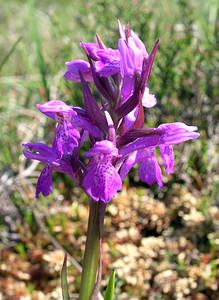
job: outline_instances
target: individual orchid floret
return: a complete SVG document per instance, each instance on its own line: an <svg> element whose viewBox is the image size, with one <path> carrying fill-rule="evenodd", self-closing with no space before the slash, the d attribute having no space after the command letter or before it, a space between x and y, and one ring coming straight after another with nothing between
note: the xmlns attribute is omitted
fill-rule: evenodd
<svg viewBox="0 0 219 300"><path fill-rule="evenodd" d="M53 171L64 173L74 179L75 175L72 168L71 161L66 158L68 157L60 157L59 152L60 148L59 150L54 142L53 147L48 147L47 145L40 143L33 144L29 143L22 143L25 149L23 152L27 158L39 161L46 165L41 172L37 182L36 193L36 198L39 198L39 194L41 193L45 196L48 196L52 191L52 175Z"/></svg>
<svg viewBox="0 0 219 300"><path fill-rule="evenodd" d="M134 31L133 32L129 26L125 27L118 19L118 24L120 36L121 39L126 40L127 40L127 42L135 45L132 47L136 47L141 53L142 56L146 58L148 57L148 54L144 44L137 35Z"/></svg>
<svg viewBox="0 0 219 300"><path fill-rule="evenodd" d="M120 72L122 80L121 92L122 98L122 103L124 103L128 100L133 102L132 97L136 99L136 104L134 108L125 118L126 130L130 129L135 122L138 111L139 108L137 104L141 101L142 105L147 108L153 107L157 103L155 96L149 93L149 88L148 90L147 84L157 49L158 43L156 43L150 55L149 56L143 43L133 31L128 27L126 28L119 23L120 37L119 41L118 46L120 53Z"/></svg>
<svg viewBox="0 0 219 300"><path fill-rule="evenodd" d="M86 111L80 109L75 107L70 106L59 100L52 100L43 104L38 104L37 107L42 113L51 118L57 121L58 123L56 131L57 131L57 136L60 136L60 132L65 133L65 137L69 136L69 137L72 142L80 137L79 131L82 129L87 131L93 136L98 139L100 139L102 135L101 131L92 121Z"/></svg>
<svg viewBox="0 0 219 300"><path fill-rule="evenodd" d="M120 69L120 65L119 64L120 58L119 51L114 49L109 48L107 49L101 49L98 51L99 59L95 64L95 66L97 73L101 76L106 77L114 75L119 73Z"/></svg>
<svg viewBox="0 0 219 300"><path fill-rule="evenodd" d="M72 61L66 62L65 64L67 68L67 70L64 75L64 77L68 80L79 82L80 82L80 71L83 75L85 80L88 81L93 81L89 63L83 60L74 60Z"/></svg>
<svg viewBox="0 0 219 300"><path fill-rule="evenodd" d="M100 39L99 35L98 38L98 43L83 43L85 42L80 43L80 46L84 49L86 53L91 59L95 61L95 68L97 72L100 76L106 77L114 75L118 73L120 69L119 64L120 57L119 52L118 50L107 48L106 47Z"/></svg>
<svg viewBox="0 0 219 300"><path fill-rule="evenodd" d="M95 64L95 69L98 75L105 77L111 76L115 74L119 73L119 61L120 57L118 52L120 51L109 48L104 47L102 43L89 43L81 42L80 45L85 51L85 52L90 59L94 60ZM64 77L68 80L79 82L81 81L80 72L86 81L93 81L90 63L83 60L74 60L65 63L67 68L67 70Z"/></svg>
<svg viewBox="0 0 219 300"><path fill-rule="evenodd" d="M119 173L122 179L124 179L135 164L140 164L139 172L139 176L140 180L147 183L151 185L156 182L160 188L162 185L162 176L161 169L158 163L153 150L155 147L159 146L160 150L160 154L163 161L164 166L168 175L174 172L174 154L172 145L184 142L184 141L198 138L199 134L194 131L198 129L193 126L188 126L185 124L178 122L176 123L161 124L156 130L156 128L148 130L143 130L139 132L137 131L126 134L126 143L128 140L128 135L132 139L136 134L136 139L133 141L120 148L119 153L122 155L128 155L120 169ZM141 135L141 137L137 136Z"/></svg>
<svg viewBox="0 0 219 300"><path fill-rule="evenodd" d="M54 142L54 146L60 157L64 154L72 153L73 149L78 146L78 141L80 138L80 134L78 130L74 127L71 121L73 117L76 117L77 113L73 110L74 109L63 102L59 100L52 100L44 104L38 104L37 107L39 110L47 116L57 121L58 123L56 127L56 132Z"/></svg>
<svg viewBox="0 0 219 300"><path fill-rule="evenodd" d="M92 59L96 61L99 60L98 50L100 50L101 49L98 43L86 42L81 42L80 45L81 48L84 49L85 53Z"/></svg>
<svg viewBox="0 0 219 300"><path fill-rule="evenodd" d="M112 142L105 140L100 142L96 142L92 149L85 155L90 158L85 175L82 182L82 186L87 194L95 201L102 201L106 203L108 202L116 195L117 191L121 189L122 185L122 181L117 171L113 165L113 157L118 156L118 151Z"/></svg>
<svg viewBox="0 0 219 300"><path fill-rule="evenodd" d="M119 22L120 36L121 36L119 40L118 46L120 54L120 69L123 82L122 85L122 91L123 101L125 101L131 97L134 91L135 86L135 82L138 76L140 77L142 73L144 62L148 60L149 56L143 43L137 36L129 27L125 29Z"/></svg>

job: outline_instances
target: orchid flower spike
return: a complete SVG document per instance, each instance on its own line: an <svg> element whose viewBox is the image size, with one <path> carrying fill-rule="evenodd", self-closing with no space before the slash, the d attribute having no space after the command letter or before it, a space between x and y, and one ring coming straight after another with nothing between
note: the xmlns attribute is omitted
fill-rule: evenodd
<svg viewBox="0 0 219 300"><path fill-rule="evenodd" d="M119 21L119 29L118 48L113 49L107 47L98 34L95 42L81 42L80 45L87 57L87 61L79 59L66 62L67 70L64 75L66 80L80 82L82 86L84 104L83 107L75 107L67 104L60 100L52 100L44 104L37 105L38 110L57 123L52 145L48 146L40 142L34 144L30 143L24 143L24 154L27 158L37 160L43 163L44 167L37 182L36 197L38 198L41 192L45 197L52 192L52 172L61 172L67 174L72 180L76 180L82 188L92 200L107 203L122 189L122 182L135 165L139 166L138 172L140 180L151 186L156 183L162 189L162 169L159 163L161 161L167 174L174 173L174 145L198 138L197 128L180 122L162 124L155 128L144 128L144 108L149 109L156 105L157 101L155 95L150 93L148 83L158 48L159 40L156 41L152 50L148 52L144 44L135 32L128 26L124 26ZM91 85L94 85L99 94L98 101L92 94ZM80 148L87 141L90 148L85 154ZM158 151L161 158L158 160Z"/></svg>

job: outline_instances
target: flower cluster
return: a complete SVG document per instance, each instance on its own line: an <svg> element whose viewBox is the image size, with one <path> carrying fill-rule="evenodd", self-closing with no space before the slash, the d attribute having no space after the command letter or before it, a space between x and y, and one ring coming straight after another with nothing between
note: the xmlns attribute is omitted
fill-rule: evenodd
<svg viewBox="0 0 219 300"><path fill-rule="evenodd" d="M122 187L122 182L128 174L132 167L139 163L139 179L149 185L156 183L162 188L162 172L156 156L155 149L158 148L165 169L168 175L174 171L174 158L173 145L199 137L195 126L188 126L180 122L163 124L155 128L144 128L144 106L147 110L155 105L157 101L154 95L149 93L148 82L158 47L159 41L158 39L149 55L143 43L135 33L129 27L125 27L119 23L119 32L118 49L107 48L97 34L97 43L87 43L83 42L79 45L85 51L88 61L80 60L74 60L66 63L67 70L64 76L68 80L80 82L83 90L84 108L70 106L59 100L53 100L46 103L37 105L38 109L48 117L53 119L57 124L53 143L51 147L41 143L24 143L24 155L28 158L40 161L46 165L38 178L36 190L36 198L41 192L45 197L52 192L52 175L54 171L63 172L78 182L87 194L95 201L109 202ZM83 143L89 141L90 149L82 158L79 149ZM89 84L94 84L99 93L99 104L91 92Z"/></svg>

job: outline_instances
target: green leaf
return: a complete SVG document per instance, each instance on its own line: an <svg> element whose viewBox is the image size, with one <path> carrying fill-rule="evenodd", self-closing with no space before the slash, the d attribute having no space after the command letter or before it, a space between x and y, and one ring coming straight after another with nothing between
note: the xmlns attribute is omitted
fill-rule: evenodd
<svg viewBox="0 0 219 300"><path fill-rule="evenodd" d="M61 282L62 292L63 300L70 300L70 297L68 291L67 273L67 254L65 253L63 264L61 272Z"/></svg>
<svg viewBox="0 0 219 300"><path fill-rule="evenodd" d="M115 281L115 271L113 271L110 278L105 294L104 300L113 300L114 298Z"/></svg>

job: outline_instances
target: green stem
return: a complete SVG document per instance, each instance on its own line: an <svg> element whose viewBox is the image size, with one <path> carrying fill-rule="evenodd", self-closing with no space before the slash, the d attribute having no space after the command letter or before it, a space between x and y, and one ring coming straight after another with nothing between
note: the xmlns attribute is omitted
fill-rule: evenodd
<svg viewBox="0 0 219 300"><path fill-rule="evenodd" d="M90 211L89 215L88 228L87 237L84 256L83 264L83 268L81 280L80 293L79 300L90 300L93 291L95 286L97 276L99 259L100 259L100 241L102 237L102 231L104 216L105 205L103 203L90 200Z"/></svg>

